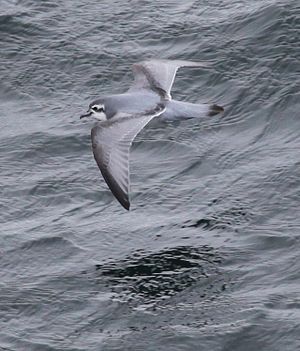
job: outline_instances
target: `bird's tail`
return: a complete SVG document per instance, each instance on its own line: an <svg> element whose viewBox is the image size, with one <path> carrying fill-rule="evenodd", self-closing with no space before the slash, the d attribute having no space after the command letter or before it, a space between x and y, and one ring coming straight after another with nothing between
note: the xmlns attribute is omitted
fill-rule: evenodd
<svg viewBox="0 0 300 351"><path fill-rule="evenodd" d="M209 110L208 114L209 116L213 116L218 114L224 112L224 108L218 105L214 104L209 106Z"/></svg>
<svg viewBox="0 0 300 351"><path fill-rule="evenodd" d="M215 104L202 104L200 103L196 104L187 102L172 100L168 102L166 110L161 116L161 119L166 120L177 120L193 118L204 118L208 116L213 116L219 113L224 111L224 108Z"/></svg>

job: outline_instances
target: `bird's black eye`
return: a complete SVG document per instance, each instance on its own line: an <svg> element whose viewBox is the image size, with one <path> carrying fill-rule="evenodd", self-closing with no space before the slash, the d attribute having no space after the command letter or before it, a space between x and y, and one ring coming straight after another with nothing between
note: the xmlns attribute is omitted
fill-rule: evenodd
<svg viewBox="0 0 300 351"><path fill-rule="evenodd" d="M96 112L100 112L105 110L104 109L103 106L95 105L91 107L92 110Z"/></svg>

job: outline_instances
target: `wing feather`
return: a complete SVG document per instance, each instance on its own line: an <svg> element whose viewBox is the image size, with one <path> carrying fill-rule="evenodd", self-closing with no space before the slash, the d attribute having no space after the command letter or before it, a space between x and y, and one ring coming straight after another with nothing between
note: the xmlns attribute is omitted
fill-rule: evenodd
<svg viewBox="0 0 300 351"><path fill-rule="evenodd" d="M155 109L146 112L142 114L131 115L127 114L117 114L113 119L103 122L98 123L95 127L92 128L91 135L93 151L94 157L101 172L107 184L114 195L124 208L129 210L130 206L129 195L130 188L129 173L129 152L131 144L136 136L146 125L150 120L164 112L165 108L164 104L158 104Z"/></svg>
<svg viewBox="0 0 300 351"><path fill-rule="evenodd" d="M150 89L159 94L162 98L167 99L171 99L170 93L175 77L178 68L183 67L209 67L208 63L204 63L188 61L178 60L150 60L134 64L132 68L134 75L134 81L132 86L128 91L135 91L141 89Z"/></svg>

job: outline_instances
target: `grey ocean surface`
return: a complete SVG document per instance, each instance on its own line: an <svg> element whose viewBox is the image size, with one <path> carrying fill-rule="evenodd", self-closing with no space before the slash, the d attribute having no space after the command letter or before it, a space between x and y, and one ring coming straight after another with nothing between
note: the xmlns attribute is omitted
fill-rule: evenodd
<svg viewBox="0 0 300 351"><path fill-rule="evenodd" d="M0 223L0 350L85 350L205 350L209 351L300 350L300 64L300 6L298 0L138 1L70 1L0 0L0 164L1 174ZM126 212L113 197L102 178L92 155L90 137L91 124L78 120L91 101L102 94L124 92L131 82L130 64L152 57L212 62L210 69L180 70L174 86L173 96L184 101L217 103L226 107L225 115L173 124L151 123L137 138L131 153L132 211Z"/></svg>

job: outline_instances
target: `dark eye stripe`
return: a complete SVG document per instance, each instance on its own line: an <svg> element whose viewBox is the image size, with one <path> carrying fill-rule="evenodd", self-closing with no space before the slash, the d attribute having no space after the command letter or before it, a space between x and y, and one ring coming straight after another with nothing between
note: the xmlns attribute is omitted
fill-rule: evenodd
<svg viewBox="0 0 300 351"><path fill-rule="evenodd" d="M104 111L104 108L102 107L97 106L93 106L92 109L93 111L98 112Z"/></svg>

